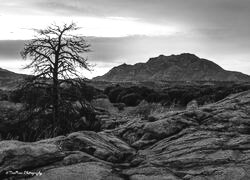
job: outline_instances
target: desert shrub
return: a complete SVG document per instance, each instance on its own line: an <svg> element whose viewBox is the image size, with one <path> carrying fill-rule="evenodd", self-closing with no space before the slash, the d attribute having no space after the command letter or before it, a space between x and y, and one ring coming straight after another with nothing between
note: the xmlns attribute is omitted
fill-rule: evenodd
<svg viewBox="0 0 250 180"><path fill-rule="evenodd" d="M147 97L145 100L148 102L159 102L163 99L160 94L155 92L151 92Z"/></svg>
<svg viewBox="0 0 250 180"><path fill-rule="evenodd" d="M133 93L129 94L128 94L122 97L121 102L125 103L127 106L137 106L140 102L142 99L142 98L139 94Z"/></svg>
<svg viewBox="0 0 250 180"><path fill-rule="evenodd" d="M7 91L1 90L0 91L0 101L7 101L8 99L9 93Z"/></svg>
<svg viewBox="0 0 250 180"><path fill-rule="evenodd" d="M26 106L19 110L15 108L8 108L3 109L0 107L1 116L0 119L8 119L5 123L1 122L0 133L3 139L7 139L15 137L15 139L23 141L35 141L46 138L50 138L55 136L64 135L72 132L84 130L99 131L100 129L100 123L95 117L95 112L93 108L89 105L83 104L85 105L79 107L75 106L72 102L65 102L60 105L60 110L59 119L55 128L52 123L52 111L50 107L45 109L38 107L34 109L31 109Z"/></svg>
<svg viewBox="0 0 250 180"><path fill-rule="evenodd" d="M94 99L100 99L100 98L104 99L108 99L108 96L105 94L99 94L95 96Z"/></svg>
<svg viewBox="0 0 250 180"><path fill-rule="evenodd" d="M146 87L140 87L139 91L140 97L141 95L143 99L147 99L148 96L153 93L157 93L152 89L150 89Z"/></svg>
<svg viewBox="0 0 250 180"><path fill-rule="evenodd" d="M51 97L50 99L51 95L52 97L50 89L37 87L30 87L30 88L23 90L25 91L21 99L21 102L24 103L30 107L34 108L37 107L41 107L46 108L50 103L51 105Z"/></svg>
<svg viewBox="0 0 250 180"><path fill-rule="evenodd" d="M169 110L169 108L165 107L160 103L148 103L148 102L144 100L140 102L140 104L135 107L130 113L131 114L135 116L136 116L143 117L141 118L148 120L153 119L155 118L151 118L158 114L161 113L170 111Z"/></svg>
<svg viewBox="0 0 250 180"><path fill-rule="evenodd" d="M136 96L135 96L137 100L140 99L147 99L150 94L155 92L154 91L154 90L144 87L133 86L129 87L113 86L111 87L107 87L104 91L104 93L108 95L109 98L112 103L121 103L121 102L126 104L130 104L132 103L125 103L124 100L125 98L127 102L127 98L131 96L131 94L136 94ZM138 103L133 102L132 104L136 104Z"/></svg>
<svg viewBox="0 0 250 180"><path fill-rule="evenodd" d="M119 111L123 111L126 105L127 104L121 103L114 103L114 105L113 103L114 107L118 108Z"/></svg>
<svg viewBox="0 0 250 180"><path fill-rule="evenodd" d="M110 100L112 103L116 103L118 101L116 101L119 95L123 90L123 88L119 86L116 87L111 90L110 91L108 95Z"/></svg>
<svg viewBox="0 0 250 180"><path fill-rule="evenodd" d="M115 109L113 105L109 100L110 99L104 98L97 98L99 99L95 99L91 101L91 104L96 108L101 109L107 112L114 112L115 110Z"/></svg>
<svg viewBox="0 0 250 180"><path fill-rule="evenodd" d="M17 117L4 116L10 120L14 120L12 124L8 126L8 132L2 134L2 138L14 137L18 137L19 140L26 141L34 141L45 138L48 138L60 135L64 135L76 131L85 130L100 131L100 122L96 118L96 112L93 107L88 100L93 99L101 91L96 90L92 87L86 86L81 84L77 86L73 86L72 83L65 85L67 86L60 87L59 104L59 117L55 127L52 120L53 115L52 112L52 100L51 96L52 91L51 86L47 86L34 84L30 83L31 84L25 84L20 88L12 92L11 100L15 102L20 102L24 105L22 109L17 111L16 109L7 109L10 115L15 113Z"/></svg>
<svg viewBox="0 0 250 180"><path fill-rule="evenodd" d="M80 98L79 97L88 101L89 101L93 100L96 96L104 94L101 91L83 82L76 82L78 83L69 82L71 83L66 86L67 87L61 88L61 95L63 99L66 99L72 101L76 101Z"/></svg>
<svg viewBox="0 0 250 180"><path fill-rule="evenodd" d="M167 92L169 97L171 101L178 100L182 99L182 96L185 91L182 89L172 89Z"/></svg>
<svg viewBox="0 0 250 180"><path fill-rule="evenodd" d="M134 93L133 92L133 90L131 89L125 88L121 91L120 91L117 97L115 102L118 103L122 101L122 98L128 94Z"/></svg>
<svg viewBox="0 0 250 180"><path fill-rule="evenodd" d="M130 94L137 94L141 100L145 100L152 103L154 102L157 103L159 102L166 106L170 106L173 104L184 107L188 104L187 103L195 99L196 99L200 106L204 104L204 103L215 102L223 99L231 94L240 92L245 91L250 89L250 84L236 84L219 82L215 83L207 84L205 85L197 83L195 84L171 84L167 87L163 89L159 89L156 91L152 89L145 87L134 86L128 87L122 87L118 85L116 86L107 87L104 91L109 98L112 103L119 103L124 102L124 97L126 97Z"/></svg>
<svg viewBox="0 0 250 180"><path fill-rule="evenodd" d="M183 91L182 98L180 101L180 104L183 106L185 106L191 101L197 98L198 97L200 97L200 93L199 90L195 89L192 89L188 90L184 92Z"/></svg>
<svg viewBox="0 0 250 180"><path fill-rule="evenodd" d="M21 111L23 107L22 104L19 104L7 101L0 101L0 125L1 123L0 130L0 135L2 138L3 139L9 138L10 139L18 139L20 132L20 131L25 130L25 126L22 126L25 124L20 123L20 118L22 111Z"/></svg>
<svg viewBox="0 0 250 180"><path fill-rule="evenodd" d="M115 87L120 87L121 86L117 85L114 87L115 86L109 86L104 89L104 94L109 95L110 91L114 89Z"/></svg>
<svg viewBox="0 0 250 180"><path fill-rule="evenodd" d="M136 107L136 108L132 110L131 114L142 117L145 119L147 119L151 112L153 107L153 104L151 104L145 101L141 101L139 105L137 106Z"/></svg>
<svg viewBox="0 0 250 180"><path fill-rule="evenodd" d="M8 99L9 101L17 103L20 103L24 93L21 89L16 89L18 90L14 90L10 92Z"/></svg>
<svg viewBox="0 0 250 180"><path fill-rule="evenodd" d="M80 87L81 95L82 98L88 101L90 101L96 97L96 96L101 95L103 94L101 90L100 92L100 90L95 88L92 86L88 85L84 83L81 83Z"/></svg>

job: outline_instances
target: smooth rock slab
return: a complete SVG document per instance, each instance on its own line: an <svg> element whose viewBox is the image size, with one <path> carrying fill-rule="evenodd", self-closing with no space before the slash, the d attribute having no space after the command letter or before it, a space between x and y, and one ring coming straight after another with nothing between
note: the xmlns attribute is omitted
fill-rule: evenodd
<svg viewBox="0 0 250 180"><path fill-rule="evenodd" d="M61 167L49 170L45 172L43 172L42 176L37 176L30 179L32 180L123 180L123 179L119 177L119 176L112 172L112 168L110 166L95 162L89 162L87 163L81 163L68 166Z"/></svg>
<svg viewBox="0 0 250 180"><path fill-rule="evenodd" d="M124 162L134 154L134 150L131 148L124 142L118 138L111 134L103 133L97 133L89 131L84 131L80 132L77 132L70 134L67 136L61 136L54 138L31 143L27 142L13 141L0 141L0 179L6 177L5 175L7 171L26 171L39 170L46 171L49 169L58 168L74 164L89 162L101 162L108 161L103 164L111 164L107 162Z"/></svg>
<svg viewBox="0 0 250 180"><path fill-rule="evenodd" d="M57 145L53 144L48 144L41 142L32 143L28 143L16 141L1 141L0 144L0 174L2 174L8 171L24 169L28 168L33 167L33 168L43 166L62 160L65 156L65 154L61 151L60 150Z"/></svg>
<svg viewBox="0 0 250 180"><path fill-rule="evenodd" d="M134 154L134 149L131 148L128 144L111 134L103 133L97 133L90 131L82 131L84 132L79 132L73 133L67 136L60 144L64 152L65 151L82 151L92 155L100 159L108 161L117 163L122 162L127 158L128 158Z"/></svg>

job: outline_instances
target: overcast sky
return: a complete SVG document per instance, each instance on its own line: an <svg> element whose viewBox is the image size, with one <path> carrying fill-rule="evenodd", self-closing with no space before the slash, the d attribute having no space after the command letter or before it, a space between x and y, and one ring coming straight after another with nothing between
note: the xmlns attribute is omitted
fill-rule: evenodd
<svg viewBox="0 0 250 180"><path fill-rule="evenodd" d="M21 61L19 53L22 48L25 41L33 37L33 33L32 28L44 28L52 23L76 22L78 26L82 27L80 34L84 35L92 46L93 53L86 54L90 63L96 64L93 72L86 75L87 77L91 77L105 73L111 68L125 62L125 63L132 64L139 62L145 62L151 57L157 56L161 54L169 55L182 53L186 52L195 54L203 58L210 59L228 70L240 71L250 75L250 23L249 19L250 15L250 0L69 0L0 0L0 67L19 72L23 72L20 68L27 62Z"/></svg>

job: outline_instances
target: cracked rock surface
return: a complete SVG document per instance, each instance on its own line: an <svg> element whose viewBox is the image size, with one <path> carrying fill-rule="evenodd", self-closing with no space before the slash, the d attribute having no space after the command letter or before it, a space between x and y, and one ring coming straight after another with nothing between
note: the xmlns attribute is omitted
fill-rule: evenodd
<svg viewBox="0 0 250 180"><path fill-rule="evenodd" d="M4 174L8 171L21 171L25 170L42 172L42 176L31 177L31 179L70 179L74 180L83 179L90 180L94 179L111 180L204 180L245 180L250 179L250 90L239 94L232 95L216 103L204 106L197 109L188 110L171 113L166 114L153 122L142 120L132 120L115 129L110 130L97 133L89 131L85 131L72 133L66 136L61 136L32 143L21 142L17 141L0 141L0 180L8 177ZM17 179L22 179L22 176L11 176Z"/></svg>

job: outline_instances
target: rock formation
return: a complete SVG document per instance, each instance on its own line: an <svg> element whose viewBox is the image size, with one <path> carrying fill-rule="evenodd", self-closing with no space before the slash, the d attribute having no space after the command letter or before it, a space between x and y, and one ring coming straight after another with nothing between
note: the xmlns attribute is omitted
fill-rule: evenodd
<svg viewBox="0 0 250 180"><path fill-rule="evenodd" d="M237 72L227 71L222 68L213 62L205 59L202 59L192 54L184 53L185 54L167 56L161 55L159 57L151 58L145 63L139 63L132 65L123 64L119 66L113 68L107 73L105 75L94 78L93 80L98 81L112 81L116 82L137 81L250 81L250 76Z"/></svg>
<svg viewBox="0 0 250 180"><path fill-rule="evenodd" d="M6 175L6 172L13 171L22 171L41 172L43 176L35 176L30 179L44 180L69 179L76 180L80 179L91 180L101 179L106 180L202 180L245 180L250 179L250 90L239 94L232 95L216 103L207 105L196 109L189 109L182 111L166 113L153 121L154 122L140 119L131 120L124 124L114 129L97 133L89 131L76 132L68 135L31 143L27 142L11 141L0 141L0 172L1 180L9 176L21 179L25 177L22 176Z"/></svg>

